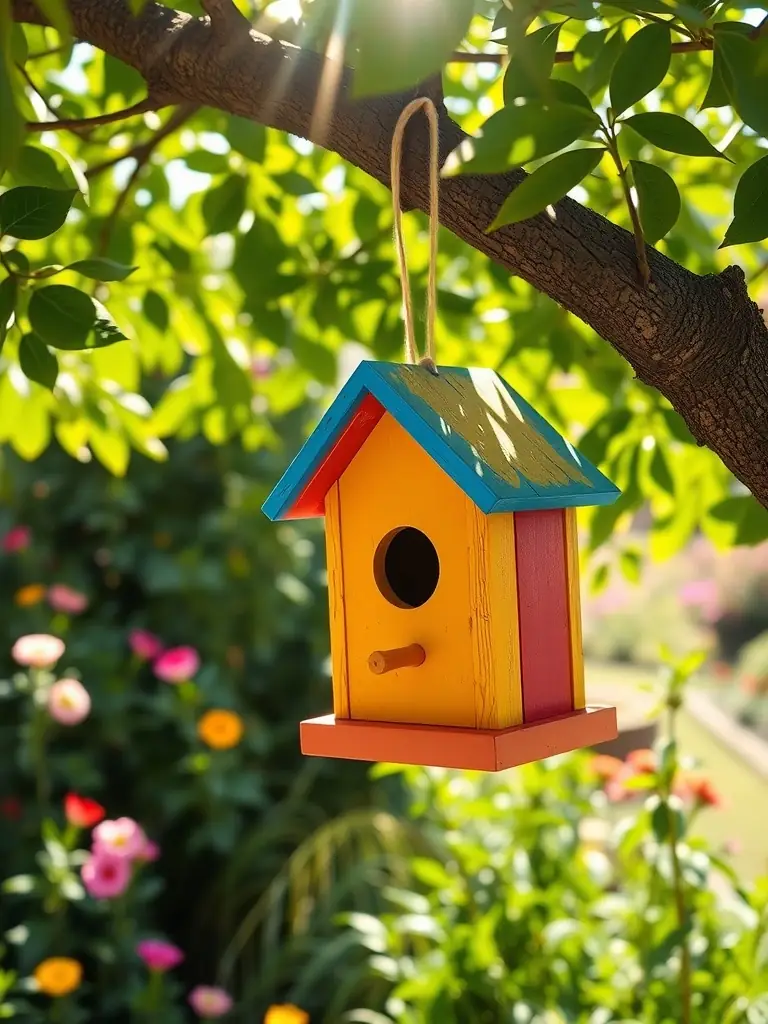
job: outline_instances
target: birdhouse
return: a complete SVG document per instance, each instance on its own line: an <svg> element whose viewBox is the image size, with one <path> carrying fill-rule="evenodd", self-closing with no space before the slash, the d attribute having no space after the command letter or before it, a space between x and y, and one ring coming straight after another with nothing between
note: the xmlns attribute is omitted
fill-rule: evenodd
<svg viewBox="0 0 768 1024"><path fill-rule="evenodd" d="M617 737L615 708L585 706L575 508L614 502L620 492L493 370L440 367L437 376L426 367L368 361L360 364L265 503L264 512L272 521L325 516L334 713L300 723L301 749L311 755L496 771Z"/></svg>

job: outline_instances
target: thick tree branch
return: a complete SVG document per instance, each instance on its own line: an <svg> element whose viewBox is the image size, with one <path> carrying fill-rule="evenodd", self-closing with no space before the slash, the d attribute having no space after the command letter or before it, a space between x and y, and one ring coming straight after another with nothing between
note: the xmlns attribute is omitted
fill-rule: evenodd
<svg viewBox="0 0 768 1024"><path fill-rule="evenodd" d="M698 441L712 448L768 508L768 332L755 304L748 299L742 271L733 267L716 276L699 277L647 246L652 285L644 290L637 281L634 237L598 214L566 198L553 211L488 234L487 229L507 195L525 177L520 170L501 175L454 177L441 183L441 223L472 246L550 296L591 326L631 363L640 379L660 390L681 414ZM235 31L223 44L214 23L222 2L208 4L214 19L196 19L150 1L140 18L133 18L123 0L67 0L76 36L135 67L146 78L149 93L165 100L212 106L318 142L314 117L316 100L325 65L324 57L252 31ZM350 94L348 69L340 71L335 108L325 122L322 144L388 186L390 142L397 116L413 94L355 101ZM402 184L406 202L426 211L428 204L426 133L416 127L408 132ZM440 111L441 154L443 158L466 138L442 107ZM43 18L33 0L13 0L14 17L39 23Z"/></svg>

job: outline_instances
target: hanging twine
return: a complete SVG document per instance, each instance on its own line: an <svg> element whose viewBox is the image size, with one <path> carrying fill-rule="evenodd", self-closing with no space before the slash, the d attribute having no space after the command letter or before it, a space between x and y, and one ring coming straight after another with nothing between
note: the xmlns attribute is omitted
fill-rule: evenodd
<svg viewBox="0 0 768 1024"><path fill-rule="evenodd" d="M437 242L438 238L439 158L438 116L434 102L425 96L414 100L405 107L398 118L393 135L390 164L394 219L394 230L405 317L405 361L411 363L419 363L437 375L435 344L435 324L437 308ZM409 119L420 109L424 110L429 122L430 136L429 163L429 238L430 242L427 299L426 304L426 349L424 357L419 358L416 342L413 306L402 225L401 194L401 167L404 132Z"/></svg>

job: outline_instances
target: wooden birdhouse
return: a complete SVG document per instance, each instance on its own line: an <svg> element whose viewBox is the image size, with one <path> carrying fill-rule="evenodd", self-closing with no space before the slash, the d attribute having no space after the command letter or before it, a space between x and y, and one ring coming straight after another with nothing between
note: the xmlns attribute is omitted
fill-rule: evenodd
<svg viewBox="0 0 768 1024"><path fill-rule="evenodd" d="M616 737L615 708L585 707L575 507L613 503L620 491L492 370L440 367L438 376L425 367L371 361L360 364L263 506L272 520L325 516L329 589L334 714L301 722L301 751L313 755L496 771Z"/></svg>

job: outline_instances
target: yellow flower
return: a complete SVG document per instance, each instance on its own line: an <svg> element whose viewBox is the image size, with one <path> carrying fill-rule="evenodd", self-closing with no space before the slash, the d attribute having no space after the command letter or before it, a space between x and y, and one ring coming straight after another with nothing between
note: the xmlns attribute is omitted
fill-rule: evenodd
<svg viewBox="0 0 768 1024"><path fill-rule="evenodd" d="M14 596L15 603L20 607L29 607L37 604L44 600L46 595L47 589L43 584L29 584L17 590Z"/></svg>
<svg viewBox="0 0 768 1024"><path fill-rule="evenodd" d="M273 1005L267 1011L263 1024L309 1024L309 1014L295 1005L289 1004L284 1005Z"/></svg>
<svg viewBox="0 0 768 1024"><path fill-rule="evenodd" d="M234 748L241 740L244 730L244 723L240 716L234 712L222 709L214 709L206 712L198 722L197 731L201 740L211 748L220 750Z"/></svg>
<svg viewBox="0 0 768 1024"><path fill-rule="evenodd" d="M81 964L76 960L66 957L55 957L44 960L35 968L34 977L41 992L47 995L55 997L65 996L78 988L81 982L83 972Z"/></svg>

